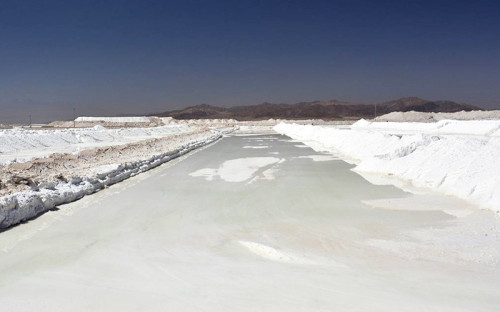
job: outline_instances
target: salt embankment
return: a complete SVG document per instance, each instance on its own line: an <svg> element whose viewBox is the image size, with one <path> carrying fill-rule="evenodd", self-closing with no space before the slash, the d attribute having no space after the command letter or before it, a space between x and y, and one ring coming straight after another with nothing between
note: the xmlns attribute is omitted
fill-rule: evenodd
<svg viewBox="0 0 500 312"><path fill-rule="evenodd" d="M437 112L439 113L429 112L419 112L415 111L401 112L393 112L380 116L375 119L377 121L416 122L432 122L442 120L477 120L496 119L500 119L500 110L491 110L487 111L463 111L451 113Z"/></svg>
<svg viewBox="0 0 500 312"><path fill-rule="evenodd" d="M37 216L62 204L70 202L145 171L149 170L199 147L217 140L234 128L208 129L204 128L192 129L186 133L180 130L190 127L180 125L176 131L165 133L166 129L119 129L117 133L101 127L95 129L38 132L38 139L29 144L23 145L25 149L35 146L54 146L78 144L84 134L91 134L92 141L98 137L103 146L70 153L58 153L24 162L15 162L0 166L0 194L5 195L0 198L0 228L6 228ZM124 143L123 138L130 134L134 139L132 143ZM17 151L21 151L20 142L11 142ZM4 142L0 146L7 148ZM28 133L35 138L36 134ZM111 145L118 142L123 144Z"/></svg>
<svg viewBox="0 0 500 312"><path fill-rule="evenodd" d="M341 129L330 127L301 125L282 123L273 128L277 132L339 155L356 166L353 170L365 173L373 173L386 177L386 182L400 180L421 188L425 188L464 199L482 208L487 208L497 212L500 210L500 120L470 121L445 120L435 123L417 123L371 122L360 120L347 129Z"/></svg>
<svg viewBox="0 0 500 312"><path fill-rule="evenodd" d="M6 164L14 161L19 162L29 161L32 157L40 157L49 155L56 152L63 152L67 153L78 152L82 150L100 146L104 146L124 144L148 139L165 137L171 135L191 132L196 130L196 128L185 124L176 124L157 127L143 128L130 128L108 129L98 125L92 128L76 128L49 130L32 130L19 128L0 130L0 164Z"/></svg>
<svg viewBox="0 0 500 312"><path fill-rule="evenodd" d="M118 123L125 122L150 122L151 118L150 117L142 116L120 117L89 117L83 116L75 119L75 121L86 121L90 122L94 121L115 122L120 122Z"/></svg>

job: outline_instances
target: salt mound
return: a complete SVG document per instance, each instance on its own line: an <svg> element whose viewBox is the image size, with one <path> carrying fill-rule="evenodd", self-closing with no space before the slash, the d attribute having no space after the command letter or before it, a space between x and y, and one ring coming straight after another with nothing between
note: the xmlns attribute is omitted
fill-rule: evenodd
<svg viewBox="0 0 500 312"><path fill-rule="evenodd" d="M437 123L369 123L362 121L356 123L349 129L281 123L273 128L278 132L307 143L311 142L322 145L323 149L343 156L346 160L357 165L355 171L380 174L405 180L418 187L427 188L464 199L476 205L496 211L500 210L500 160L500 121L470 121L444 120Z"/></svg>
<svg viewBox="0 0 500 312"><path fill-rule="evenodd" d="M57 152L62 152L69 153L106 145L115 145L135 142L146 139L159 138L172 135L194 131L195 128L189 125L181 125L175 124L156 127L144 128L125 128L109 129L100 125L96 125L91 128L76 128L52 130L35 130L17 128L13 129L0 130L0 164L4 163L8 163L14 160L21 161L27 161L33 157L42 157Z"/></svg>
<svg viewBox="0 0 500 312"><path fill-rule="evenodd" d="M139 116L141 117L79 117L75 119L75 121L88 122L100 121L107 122L114 122L118 123L131 122L138 123L142 122L146 122L146 123L151 121L149 117Z"/></svg>
<svg viewBox="0 0 500 312"><path fill-rule="evenodd" d="M394 121L417 122L430 122L448 119L459 120L475 120L496 119L500 119L500 110L493 110L489 111L463 111L452 113L434 113L410 111L406 112L392 112L375 118L376 121Z"/></svg>
<svg viewBox="0 0 500 312"><path fill-rule="evenodd" d="M441 120L437 122L430 123L408 122L372 122L362 119L351 125L350 129L367 130L373 130L396 133L415 132L430 134L451 134L474 135L498 136L494 134L500 129L500 120Z"/></svg>

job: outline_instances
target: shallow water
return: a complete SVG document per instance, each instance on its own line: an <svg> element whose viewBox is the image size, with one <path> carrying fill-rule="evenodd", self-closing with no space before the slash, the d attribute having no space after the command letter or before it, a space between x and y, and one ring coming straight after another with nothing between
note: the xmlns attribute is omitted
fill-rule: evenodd
<svg viewBox="0 0 500 312"><path fill-rule="evenodd" d="M500 285L499 219L491 212L477 210L456 199L432 194L414 195L390 186L375 186L350 170L352 166L329 155L318 153L282 135L229 137L179 160L119 184L0 234L0 304L7 311L166 311L497 311L500 307L497 290Z"/></svg>

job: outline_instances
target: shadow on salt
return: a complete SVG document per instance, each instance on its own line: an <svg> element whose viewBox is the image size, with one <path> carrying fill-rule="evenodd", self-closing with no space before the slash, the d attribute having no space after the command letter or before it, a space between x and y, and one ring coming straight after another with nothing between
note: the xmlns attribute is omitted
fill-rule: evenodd
<svg viewBox="0 0 500 312"><path fill-rule="evenodd" d="M305 156L299 156L295 158L304 159L310 159L315 162L319 162L328 161L337 160L340 158L330 155L309 155Z"/></svg>
<svg viewBox="0 0 500 312"><path fill-rule="evenodd" d="M409 182L399 179L388 177L378 174L372 174L356 172L369 182L375 185L393 185L410 194L409 196L401 198L390 198L371 200L362 200L363 203L373 208L380 209L407 211L419 211L423 212L438 211L459 218L465 217L477 212L477 207L459 198L451 196L447 196L440 194L436 194L428 190L419 188L412 186Z"/></svg>

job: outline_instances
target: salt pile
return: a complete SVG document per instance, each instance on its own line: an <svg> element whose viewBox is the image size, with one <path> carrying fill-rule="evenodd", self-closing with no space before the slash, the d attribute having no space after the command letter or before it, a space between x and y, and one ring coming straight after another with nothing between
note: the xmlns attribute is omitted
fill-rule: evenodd
<svg viewBox="0 0 500 312"><path fill-rule="evenodd" d="M51 130L33 130L17 128L13 129L0 130L0 165L14 161L28 161L34 156L38 157L57 152L65 152L70 153L98 146L124 144L152 138L159 138L175 134L186 133L196 129L188 124L178 124L157 127L143 128L130 128L108 129L98 125L92 128ZM39 151L30 156L28 151ZM20 152L23 152L23 157L20 157Z"/></svg>
<svg viewBox="0 0 500 312"><path fill-rule="evenodd" d="M418 187L427 188L449 195L457 196L478 206L496 211L500 210L500 147L500 120L482 121L468 121L444 120L437 123L425 123L369 122L362 120L352 125L349 129L281 123L273 128L278 132L312 145L337 154L355 165L354 171L380 174L392 179L396 178L404 180Z"/></svg>
<svg viewBox="0 0 500 312"><path fill-rule="evenodd" d="M475 120L496 119L500 119L500 110L493 110L489 111L463 111L452 113L448 113L418 112L414 111L402 112L393 112L380 116L375 119L377 121L397 121L420 122L431 122L448 119L459 120Z"/></svg>
<svg viewBox="0 0 500 312"><path fill-rule="evenodd" d="M190 151L219 139L225 133L220 131L213 131L209 133L204 132L199 135L198 139L192 140L183 144L177 149L153 155L149 155L145 158L120 164L110 164L92 168L89 174L82 176L72 176L68 178L45 182L35 187L31 190L19 192L6 196L0 197L0 229L5 228L18 223L32 218L59 205L71 202L84 196L98 191L108 186L116 183L138 174L156 167L170 160L178 157ZM124 148L123 152L127 152Z"/></svg>
<svg viewBox="0 0 500 312"><path fill-rule="evenodd" d="M113 122L122 123L126 122L130 123L135 122L150 122L152 118L143 116L138 116L140 117L79 117L74 120L76 121L91 122L96 121Z"/></svg>
<svg viewBox="0 0 500 312"><path fill-rule="evenodd" d="M392 132L404 132L406 131L430 134L454 134L469 135L492 136L496 137L500 136L500 120L468 120L464 121L452 120L442 120L432 123L408 122L370 122L362 119L351 125L351 129L361 129L384 130Z"/></svg>

